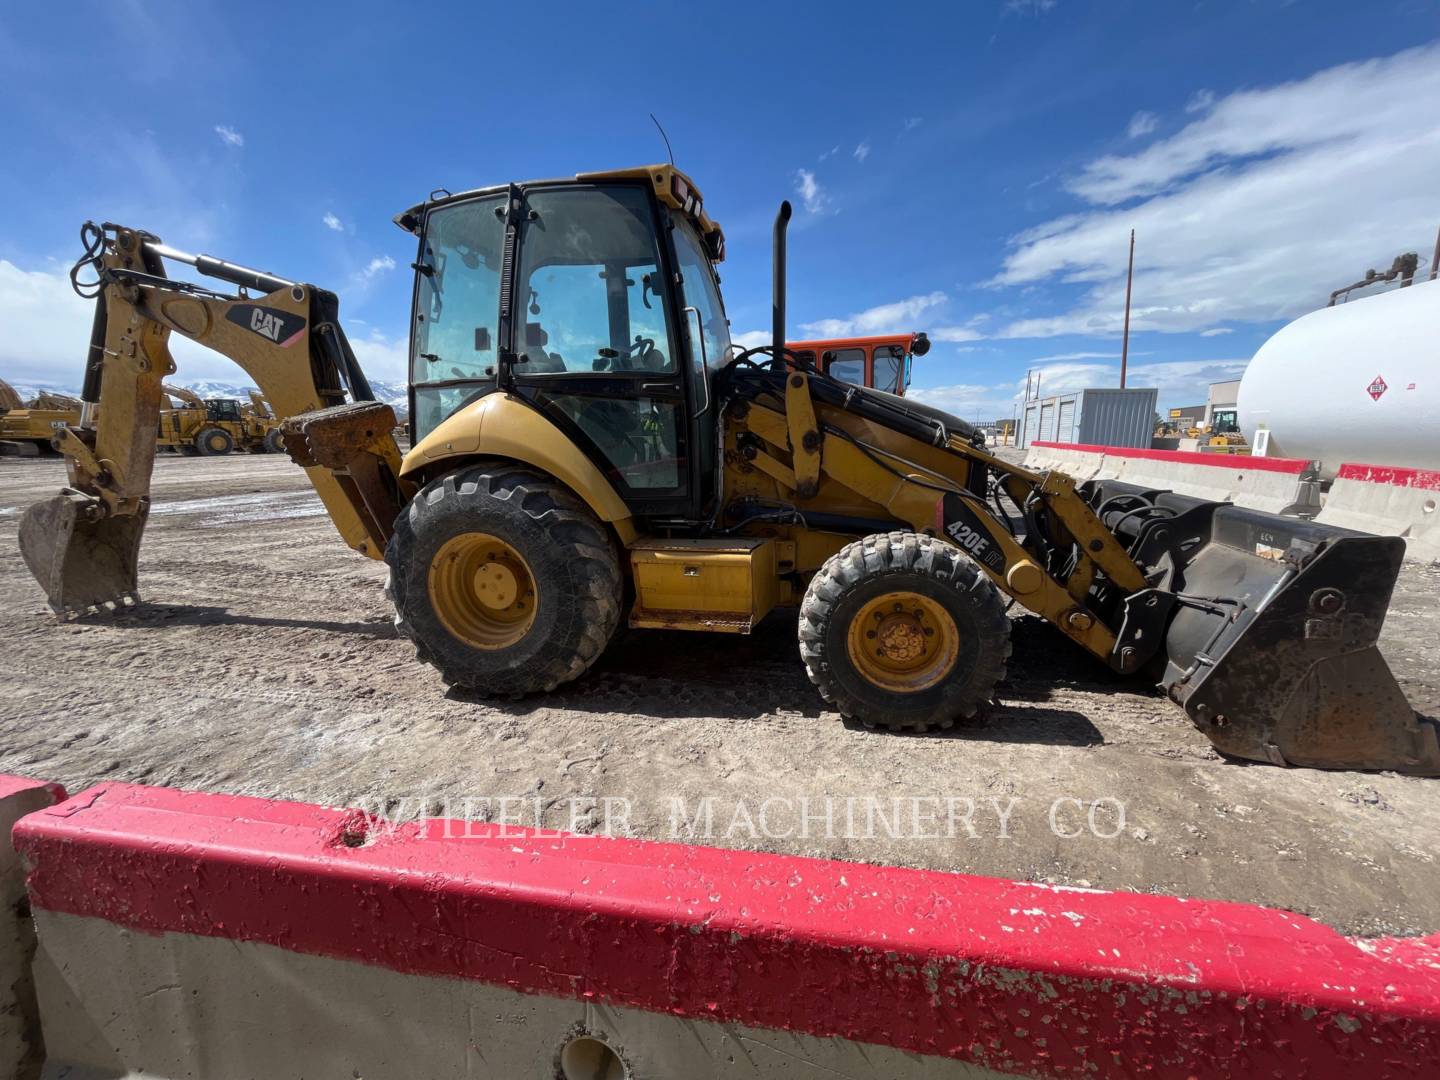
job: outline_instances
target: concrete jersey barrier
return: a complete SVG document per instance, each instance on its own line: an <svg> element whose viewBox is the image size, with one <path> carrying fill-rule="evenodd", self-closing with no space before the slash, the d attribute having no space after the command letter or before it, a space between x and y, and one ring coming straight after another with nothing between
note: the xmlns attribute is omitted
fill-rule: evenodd
<svg viewBox="0 0 1440 1080"><path fill-rule="evenodd" d="M29 916L24 871L11 840L11 829L21 817L65 799L64 790L58 785L0 773L0 901L4 924L0 926L0 1078L7 1080L33 1080L40 1075L44 1054L31 967L36 945L34 926Z"/></svg>
<svg viewBox="0 0 1440 1080"><path fill-rule="evenodd" d="M1407 540L1407 556L1424 561L1440 560L1440 492L1440 471L1345 462L1338 469L1317 519L1322 523L1384 535L1402 536Z"/></svg>
<svg viewBox="0 0 1440 1080"><path fill-rule="evenodd" d="M1271 513L1313 516L1319 509L1319 463L1300 459L1269 458L1184 451L1036 442L1027 454L1025 466L1032 469L1057 469L1079 480L1110 479L1214 501L1220 501Z"/></svg>
<svg viewBox="0 0 1440 1080"><path fill-rule="evenodd" d="M435 820L392 827L357 813L289 803L109 783L24 818L15 828L39 933L37 981L53 1077L432 1077L674 1080L681 1077L903 1078L1078 1077L1402 1077L1440 1059L1440 940L1351 940L1301 915L1239 904L1048 886L943 873Z"/></svg>

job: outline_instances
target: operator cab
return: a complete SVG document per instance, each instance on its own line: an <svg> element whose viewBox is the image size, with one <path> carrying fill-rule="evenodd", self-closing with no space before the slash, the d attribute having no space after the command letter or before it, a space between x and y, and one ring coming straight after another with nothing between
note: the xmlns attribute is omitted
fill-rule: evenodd
<svg viewBox="0 0 1440 1080"><path fill-rule="evenodd" d="M723 258L723 233L703 212L698 191L684 175L668 165L442 195L397 216L396 223L420 236L411 338L411 439L418 443L448 416L501 388L530 402L588 455L637 515L699 517L713 479L715 439L709 376L733 354L714 264Z"/></svg>
<svg viewBox="0 0 1440 1080"><path fill-rule="evenodd" d="M787 346L802 365L814 367L840 381L903 396L910 383L913 358L927 354L931 343L924 332L917 333L787 342Z"/></svg>
<svg viewBox="0 0 1440 1080"><path fill-rule="evenodd" d="M204 399L208 421L241 421L241 409L239 401L234 399Z"/></svg>

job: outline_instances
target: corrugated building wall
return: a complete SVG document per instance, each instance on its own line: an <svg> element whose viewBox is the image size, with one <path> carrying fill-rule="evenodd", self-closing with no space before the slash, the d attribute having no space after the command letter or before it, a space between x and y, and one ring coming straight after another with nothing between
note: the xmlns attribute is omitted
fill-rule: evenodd
<svg viewBox="0 0 1440 1080"><path fill-rule="evenodd" d="M1154 388L1093 388L1071 393L1033 400L1024 406L1017 446L1024 448L1034 441L1089 444L1119 447L1148 447L1152 436L1158 390Z"/></svg>

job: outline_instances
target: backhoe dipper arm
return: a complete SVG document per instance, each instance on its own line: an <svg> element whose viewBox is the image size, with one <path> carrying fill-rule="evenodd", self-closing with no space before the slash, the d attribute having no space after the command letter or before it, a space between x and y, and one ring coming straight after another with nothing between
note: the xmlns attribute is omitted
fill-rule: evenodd
<svg viewBox="0 0 1440 1080"><path fill-rule="evenodd" d="M391 407L377 402L338 323L338 302L333 293L205 256L193 256L164 245L151 234L114 225L88 223L81 233L87 250L71 275L78 291L97 300L78 425L61 430L56 444L66 456L71 486L58 497L30 508L21 524L21 551L58 613L135 599L135 562L148 506L164 380L176 371L167 341L173 331L227 356L245 370L284 423L286 450L304 468L346 544L370 557L380 558L409 485L399 479L400 455L392 434L395 420ZM237 296L166 277L165 258L188 263L201 272L241 288ZM77 281L87 266L99 276L93 285Z"/></svg>

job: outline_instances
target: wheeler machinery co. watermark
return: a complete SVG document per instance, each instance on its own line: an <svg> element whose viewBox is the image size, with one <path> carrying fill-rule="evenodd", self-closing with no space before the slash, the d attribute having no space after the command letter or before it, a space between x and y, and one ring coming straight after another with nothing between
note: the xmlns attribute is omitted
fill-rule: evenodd
<svg viewBox="0 0 1440 1080"><path fill-rule="evenodd" d="M696 843L715 842L807 840L893 840L898 841L1009 840L1022 821L1028 832L1037 825L1059 839L1115 839L1126 833L1126 803L1114 797L1084 798L1065 796L1047 800L954 795L809 797L772 796L757 800L678 796L645 802L614 796L414 796L356 800L354 807L371 819L370 834L408 822L422 824L431 834L449 837L546 836L565 839L634 836Z"/></svg>

